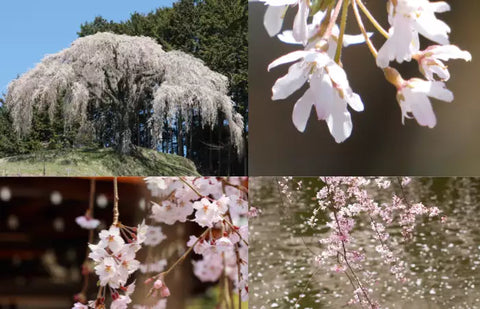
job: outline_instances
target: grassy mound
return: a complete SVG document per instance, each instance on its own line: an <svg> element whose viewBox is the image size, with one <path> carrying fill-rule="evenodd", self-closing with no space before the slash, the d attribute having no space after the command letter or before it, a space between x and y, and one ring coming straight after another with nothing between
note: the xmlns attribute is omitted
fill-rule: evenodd
<svg viewBox="0 0 480 309"><path fill-rule="evenodd" d="M198 175L195 165L189 159L172 154L167 154L155 151L150 149L140 148L132 155L120 155L113 150L108 148L103 148L99 149L84 149L50 150L29 154L3 158L0 159L0 174L4 176L39 176L43 175L48 176L167 176Z"/></svg>

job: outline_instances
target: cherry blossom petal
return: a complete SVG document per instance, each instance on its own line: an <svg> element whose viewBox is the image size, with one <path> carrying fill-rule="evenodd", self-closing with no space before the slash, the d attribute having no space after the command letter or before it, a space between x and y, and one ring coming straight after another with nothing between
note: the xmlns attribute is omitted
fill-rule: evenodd
<svg viewBox="0 0 480 309"><path fill-rule="evenodd" d="M285 99L304 85L308 78L308 68L304 62L300 62L292 65L290 67L287 74L282 77L278 79L272 88L272 100L276 100Z"/></svg>
<svg viewBox="0 0 480 309"><path fill-rule="evenodd" d="M315 97L313 92L310 87L304 94L296 103L293 110L292 115L292 120L294 124L298 131L304 132L309 118L311 113L311 109L315 100Z"/></svg>
<svg viewBox="0 0 480 309"><path fill-rule="evenodd" d="M285 14L287 9L287 6L283 5L281 6L268 6L265 13L264 18L264 26L267 31L270 37L274 36L281 31Z"/></svg>
<svg viewBox="0 0 480 309"><path fill-rule="evenodd" d="M331 114L327 117L326 121L331 134L334 138L337 143L341 143L347 139L351 134L353 127L350 114L347 110L346 105L341 98L337 97L337 100L334 101L331 110Z"/></svg>
<svg viewBox="0 0 480 309"><path fill-rule="evenodd" d="M298 50L300 51L295 51L287 54L278 58L271 63L270 63L268 67L268 71L277 66L288 63L296 61L309 55L313 55L317 53L314 51L308 51Z"/></svg>
<svg viewBox="0 0 480 309"><path fill-rule="evenodd" d="M298 4L298 12L295 17L293 27L293 37L298 41L305 43L308 41L308 34L307 21L309 14L309 9L308 4L306 0L300 0Z"/></svg>

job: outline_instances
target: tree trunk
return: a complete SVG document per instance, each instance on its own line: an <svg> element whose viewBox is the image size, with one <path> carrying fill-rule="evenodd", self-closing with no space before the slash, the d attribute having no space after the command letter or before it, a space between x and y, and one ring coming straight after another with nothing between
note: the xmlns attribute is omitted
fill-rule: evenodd
<svg viewBox="0 0 480 309"><path fill-rule="evenodd" d="M213 159L212 148L213 134L213 130L209 130L209 164L209 173L212 173L213 167Z"/></svg>
<svg viewBox="0 0 480 309"><path fill-rule="evenodd" d="M219 176L221 176L222 170L222 164L221 166L222 160L221 161L222 155L222 136L223 122L221 118L219 118L218 123L218 154L217 165L218 163L217 174Z"/></svg>
<svg viewBox="0 0 480 309"><path fill-rule="evenodd" d="M184 156L184 152L183 135L183 120L181 116L181 115L178 116L177 125L177 130L178 128L177 137L177 151L178 155L183 157Z"/></svg>

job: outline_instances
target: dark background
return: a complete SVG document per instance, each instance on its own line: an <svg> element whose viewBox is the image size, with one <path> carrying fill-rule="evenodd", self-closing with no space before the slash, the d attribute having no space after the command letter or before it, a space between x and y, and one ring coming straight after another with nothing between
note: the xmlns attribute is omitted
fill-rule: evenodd
<svg viewBox="0 0 480 309"><path fill-rule="evenodd" d="M480 8L480 1L448 1L453 9L449 12L436 15L452 27L451 42L472 54L473 60L470 64L458 59L448 62L452 77L446 86L456 95L453 103L431 100L437 119L437 126L433 129L419 126L415 120L407 120L404 126L401 122L401 112L395 96L397 90L384 79L382 71L376 67L375 62L365 45L354 46L345 49L342 60L353 91L361 95L366 111L359 113L352 111L353 133L343 144L336 144L324 121L317 121L315 116L311 115L305 133L298 132L291 121L291 115L295 101L303 94L303 89L284 101L271 101L271 88L275 80L287 72L288 65L272 70L269 74L266 69L269 63L280 56L294 50L299 47L281 43L277 38L269 38L263 26L264 5L260 3L249 4L249 99L250 103L249 142L249 172L251 176L268 175L475 175L480 174L480 145L477 133L480 129L478 118L480 107L477 91L480 87L478 72L480 67L480 47L477 30L480 23L477 18ZM384 27L387 27L385 1L364 1ZM391 64L400 69L404 78L421 77L416 62L404 65ZM347 33L359 34L354 15L350 9ZM373 40L378 50L385 40L376 32ZM284 29L291 29L294 8L288 15ZM367 30L373 30L367 19L362 15ZM422 41L423 50L428 42Z"/></svg>

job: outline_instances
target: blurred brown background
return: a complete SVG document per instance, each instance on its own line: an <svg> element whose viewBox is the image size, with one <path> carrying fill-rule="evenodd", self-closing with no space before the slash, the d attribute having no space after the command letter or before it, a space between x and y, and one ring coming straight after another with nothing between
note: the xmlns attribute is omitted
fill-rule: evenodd
<svg viewBox="0 0 480 309"><path fill-rule="evenodd" d="M285 101L271 101L271 88L275 80L287 72L288 64L269 73L266 69L269 63L278 57L297 48L282 43L276 38L269 38L263 26L264 4L252 2L249 6L249 113L249 175L439 175L480 175L480 142L477 134L480 129L480 101L478 91L480 87L480 41L478 32L480 7L480 1L449 1L452 11L436 15L452 27L451 42L470 52L474 58L470 64L460 60L453 60L448 63L452 78L446 85L456 95L453 104L432 100L438 123L434 129L420 127L415 120L407 120L404 126L401 122L401 112L396 100L394 87L385 81L382 71L377 68L365 44L344 49L343 61L352 89L362 97L366 110L361 113L352 111L353 131L351 137L342 144L335 144L324 121L317 121L312 113L305 133L298 132L290 119L294 104L304 91L299 91ZM385 1L370 1L364 2L383 25L387 26ZM419 76L416 62L400 66L404 78ZM350 10L348 29L349 34L359 34L354 16ZM373 40L378 49L385 39L376 33ZM289 14L284 29L291 28L294 9ZM368 30L374 30L364 16L364 22ZM422 48L427 47L423 41Z"/></svg>

